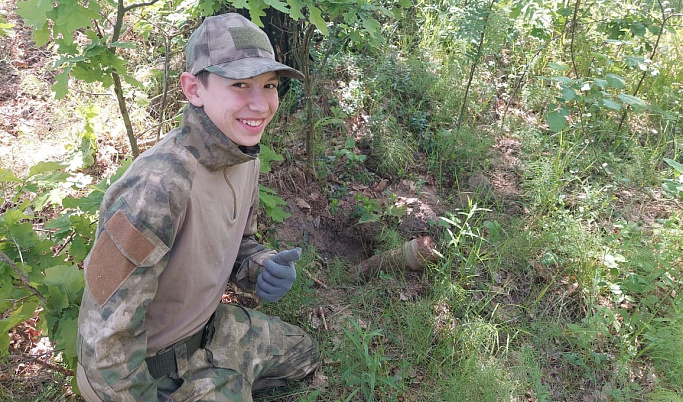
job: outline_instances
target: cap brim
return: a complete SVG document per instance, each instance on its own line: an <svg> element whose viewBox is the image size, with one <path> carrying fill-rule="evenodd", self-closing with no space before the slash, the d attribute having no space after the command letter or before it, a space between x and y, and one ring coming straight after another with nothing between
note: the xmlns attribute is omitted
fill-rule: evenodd
<svg viewBox="0 0 683 402"><path fill-rule="evenodd" d="M278 76L295 78L300 79L304 79L304 75L299 71L268 58L251 57L206 67L205 70L223 77L230 79L244 79L254 77L271 71L276 72Z"/></svg>

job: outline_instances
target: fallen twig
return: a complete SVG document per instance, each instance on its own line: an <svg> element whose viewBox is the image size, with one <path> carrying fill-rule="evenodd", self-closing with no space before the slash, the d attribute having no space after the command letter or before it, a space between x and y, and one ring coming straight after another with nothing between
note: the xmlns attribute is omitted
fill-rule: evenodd
<svg viewBox="0 0 683 402"><path fill-rule="evenodd" d="M67 369L58 365L49 362L42 359L46 355L42 354L40 355L13 355L7 356L7 358L14 361L29 362L38 364L48 369L52 370L57 371L67 376L73 376L74 374L73 370ZM19 378L26 378L24 377L16 377Z"/></svg>
<svg viewBox="0 0 683 402"><path fill-rule="evenodd" d="M306 268L303 268L303 272L314 282L325 289L329 289L328 286L318 279L313 276Z"/></svg>
<svg viewBox="0 0 683 402"><path fill-rule="evenodd" d="M324 311L322 306L321 305L318 309L319 315L323 325L323 328L327 331L329 330L327 325L325 316Z"/></svg>

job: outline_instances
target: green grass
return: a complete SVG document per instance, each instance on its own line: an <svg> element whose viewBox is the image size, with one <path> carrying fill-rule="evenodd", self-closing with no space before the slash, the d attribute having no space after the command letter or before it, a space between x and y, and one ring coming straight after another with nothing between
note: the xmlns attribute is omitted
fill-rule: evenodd
<svg viewBox="0 0 683 402"><path fill-rule="evenodd" d="M379 252L395 248L415 234L401 231L401 218L384 213L393 193L371 193L381 177L396 186L419 177L421 185L437 189L439 221L424 229L437 241L442 257L420 273L382 273L369 282L358 282L352 276L352 263L338 258L322 259L322 252L310 244L304 251L294 288L277 304L260 304L259 309L307 329L320 342L328 388L312 389L306 383L258 394L257 401L399 401L633 400L676 401L683 399L683 267L683 234L680 201L661 193L662 179L673 177L663 158L680 159L683 136L680 126L683 67L680 63L681 43L667 35L658 54L660 75L648 76L639 95L652 106L646 110L628 109L625 125L619 130L621 112L585 103L573 104L571 124L563 132L550 132L543 118L562 91L558 84L538 77L552 73L549 63L571 64L568 24L542 25L544 29L556 30L553 41L529 35L530 27L543 19L539 13L490 34L464 109L462 103L472 57L471 41L462 37L460 2L436 1L431 8L415 8L404 22L386 31L391 43L371 55L333 44L328 65L316 71L319 84L315 118L338 117L343 120L319 127L316 139L318 181L306 182L328 196L330 202L350 201L353 217L343 222L361 230L363 213L376 213L377 234L366 251ZM599 77L608 72L621 73L626 83L623 94L633 91L641 70L623 63L625 55L604 44L605 32L585 23L573 49L580 76L567 78ZM285 158L279 169L298 169L297 163L305 158L300 146L304 120L299 111L301 87L295 84L269 131L266 142ZM66 377L22 391L19 382L0 389L0 400L59 400ZM97 132L109 118L110 100L75 96L68 110L98 104ZM149 138L154 123L141 100L133 109L137 127ZM489 192L478 195L467 182L476 173L509 181L491 183ZM503 123L492 112L493 100L511 101ZM513 139L522 145L504 156L496 146L499 139ZM25 93L38 96L46 89L38 80L26 78ZM104 142L113 138L118 128L97 134ZM501 157L515 157L515 166L501 166ZM641 37L622 46L633 54ZM59 122L67 121L65 106L56 110ZM463 126L455 129L461 109L466 112ZM338 38L320 38L321 49ZM507 10L494 9L499 23ZM366 190L361 195L349 194L360 186ZM510 99L520 78L520 90ZM334 218L345 219L341 210ZM158 92L158 78L152 91Z"/></svg>

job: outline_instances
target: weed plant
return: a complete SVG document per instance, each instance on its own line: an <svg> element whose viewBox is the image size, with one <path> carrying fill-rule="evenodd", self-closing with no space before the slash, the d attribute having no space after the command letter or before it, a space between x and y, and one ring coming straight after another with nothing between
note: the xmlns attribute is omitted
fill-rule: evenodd
<svg viewBox="0 0 683 402"><path fill-rule="evenodd" d="M392 117L384 118L380 118L373 121L372 128L372 138L370 148L370 154L371 158L368 162L381 177L392 177L401 178L405 176L406 172L414 170L416 148L411 134L398 124Z"/></svg>

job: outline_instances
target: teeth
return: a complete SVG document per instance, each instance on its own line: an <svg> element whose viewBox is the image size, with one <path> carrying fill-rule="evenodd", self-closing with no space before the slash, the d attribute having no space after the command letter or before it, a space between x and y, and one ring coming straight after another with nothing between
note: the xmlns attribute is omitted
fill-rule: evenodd
<svg viewBox="0 0 683 402"><path fill-rule="evenodd" d="M262 121L260 120L242 120L242 122L250 126L255 127L260 125Z"/></svg>

